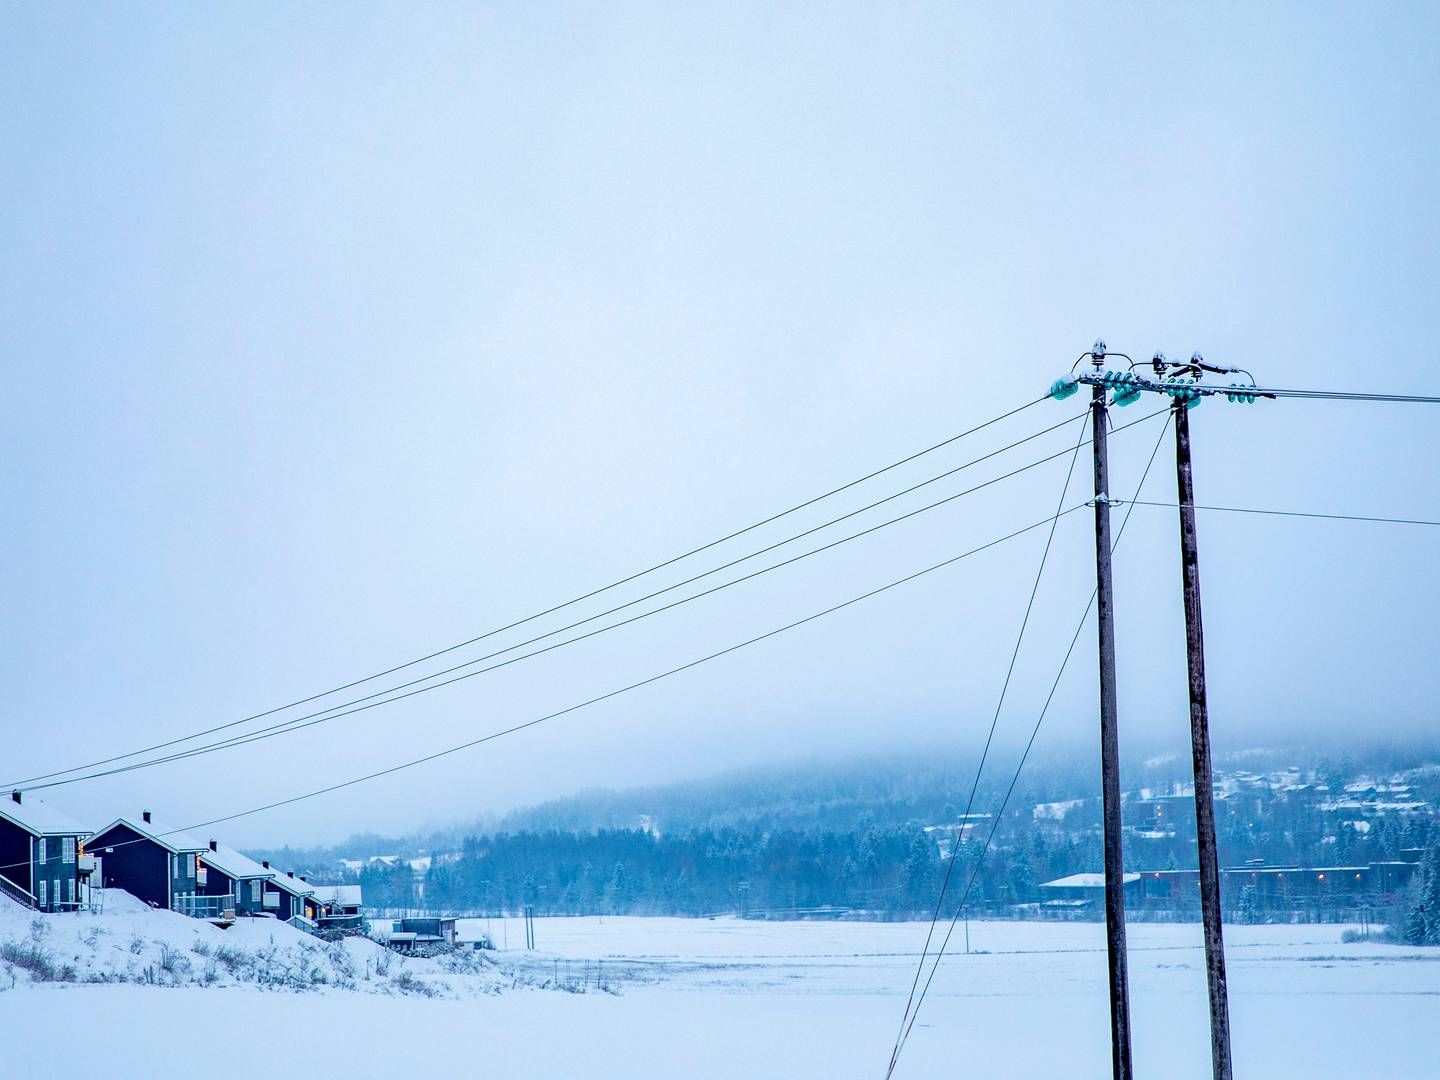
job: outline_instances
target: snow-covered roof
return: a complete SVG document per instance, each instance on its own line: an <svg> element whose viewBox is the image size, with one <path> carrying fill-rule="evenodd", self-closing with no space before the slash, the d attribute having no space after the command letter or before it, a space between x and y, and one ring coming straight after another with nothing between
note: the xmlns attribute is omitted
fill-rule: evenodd
<svg viewBox="0 0 1440 1080"><path fill-rule="evenodd" d="M1105 875L1101 873L1079 873L1040 884L1040 888L1103 888L1105 884ZM1124 873L1123 878L1124 885L1140 880L1141 875L1137 873Z"/></svg>
<svg viewBox="0 0 1440 1080"><path fill-rule="evenodd" d="M70 817L39 798L22 793L22 802L16 802L12 796L0 796L0 816L35 836L54 835L88 836L90 831Z"/></svg>
<svg viewBox="0 0 1440 1080"><path fill-rule="evenodd" d="M322 903L339 906L362 906L361 886L357 884L338 884L336 885L315 885L311 887L316 899Z"/></svg>
<svg viewBox="0 0 1440 1080"><path fill-rule="evenodd" d="M93 836L98 837L118 826L123 826L155 842L173 853L196 852L208 849L208 845L182 831L152 819L146 823L143 814L134 818L126 817L118 818L95 832Z"/></svg>
<svg viewBox="0 0 1440 1080"><path fill-rule="evenodd" d="M207 865L212 866L232 878L237 880L271 877L279 873L272 868L266 868L257 861L222 843L217 843L215 850L206 849L201 852L202 861Z"/></svg>
<svg viewBox="0 0 1440 1080"><path fill-rule="evenodd" d="M275 870L272 866L267 872L275 874L269 883L279 887L298 897L308 896L315 892L316 887L298 877L291 876L287 873Z"/></svg>

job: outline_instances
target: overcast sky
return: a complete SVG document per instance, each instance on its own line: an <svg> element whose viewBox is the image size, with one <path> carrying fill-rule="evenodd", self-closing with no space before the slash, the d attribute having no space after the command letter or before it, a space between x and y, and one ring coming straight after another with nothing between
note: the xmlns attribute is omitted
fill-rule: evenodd
<svg viewBox="0 0 1440 1080"><path fill-rule="evenodd" d="M435 5L6 7L0 18L0 342L0 528L3 532L0 783L108 756L283 704L490 630L733 530L1037 397L1099 335L1134 355L1203 353L1280 386L1437 392L1440 22L1433 5L1034 6L1028 16L960 6ZM587 786L659 782L755 762L913 745L973 751L989 719L1046 536L1040 530L824 620L658 684L434 764L224 827L234 843L304 843L467 817ZM143 807L185 825L324 785L557 710L783 624L1047 516L1060 499L1063 459L843 548L613 634L404 702L246 748L47 792L46 797L92 823ZM1199 523L1215 742L1219 753L1285 734L1415 732L1436 721L1436 533L1419 529L1205 515ZM1437 412L1421 406L1208 402L1192 415L1200 500L1272 508L1440 517ZM1184 743L1183 637L1173 511L1140 508L1117 556L1122 745ZM1060 522L1001 738L1028 727L1093 585L1093 537L1084 511ZM656 577L655 588L748 552L1082 411L1053 402ZM1095 722L1094 642L1088 629L1043 738L1088 739ZM851 523L864 526L1075 443L1070 427ZM1113 437L1116 492L1129 492L1161 430L1157 419ZM1146 491L1174 500L1173 452L1166 440ZM1083 458L1065 505L1084 500L1090 477Z"/></svg>

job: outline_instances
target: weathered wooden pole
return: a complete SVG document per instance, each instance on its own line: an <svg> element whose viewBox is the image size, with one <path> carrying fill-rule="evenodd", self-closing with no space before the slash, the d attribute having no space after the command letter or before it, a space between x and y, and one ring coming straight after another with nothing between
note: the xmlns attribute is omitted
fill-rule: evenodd
<svg viewBox="0 0 1440 1080"><path fill-rule="evenodd" d="M1222 932L1220 886L1213 794L1213 777L1208 721L1196 526L1187 400L1178 397L1173 403L1176 446L1180 534L1187 651L1191 735L1200 886L1212 1046L1213 1080L1233 1080L1228 1009L1228 997Z"/></svg>
<svg viewBox="0 0 1440 1080"><path fill-rule="evenodd" d="M1118 751L1118 720L1111 535L1108 466L1106 388L1095 385L1092 394L1092 441L1094 465L1095 520L1100 687L1100 711L1106 926L1109 973L1112 1067L1114 1080L1133 1080L1124 897L1121 799Z"/></svg>

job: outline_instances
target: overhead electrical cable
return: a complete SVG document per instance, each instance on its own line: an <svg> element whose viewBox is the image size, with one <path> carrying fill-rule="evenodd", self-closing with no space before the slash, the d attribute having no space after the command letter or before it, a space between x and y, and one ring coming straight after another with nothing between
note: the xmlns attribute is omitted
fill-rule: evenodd
<svg viewBox="0 0 1440 1080"><path fill-rule="evenodd" d="M1206 505L1190 504L1193 509L1203 511L1310 519L1419 526L1440 527L1440 520L1431 520L1395 517L1281 510L1249 507ZM1132 500L1130 505L1176 509L1180 508L1180 503L1139 500Z"/></svg>
<svg viewBox="0 0 1440 1080"><path fill-rule="evenodd" d="M603 617L734 566L898 497L891 496L692 578L567 626L480 658L309 715L288 719L259 729L164 756L71 777L24 785L22 790L37 791L138 770L206 754L289 733L402 700L493 671L633 623L712 594L897 524L1073 452L1066 449L1024 465L974 486L780 562L625 619L480 669L431 682L489 659ZM1116 433L1164 414L1163 409L1116 428ZM906 494L933 481L926 481L898 494Z"/></svg>
<svg viewBox="0 0 1440 1080"><path fill-rule="evenodd" d="M541 716L382 769L297 795L183 827L174 832L187 832L235 820L304 801L420 766L528 729L659 682L835 614L1048 525L1057 520L1054 514L814 613L659 673ZM1087 503L1078 503L1060 513L1062 518L1084 508Z"/></svg>
<svg viewBox="0 0 1440 1080"><path fill-rule="evenodd" d="M1070 460L1018 632L972 784L940 890L897 1034L887 1076L892 1072L932 938L940 917L953 868L957 860L960 840L973 808L976 795L1015 668L1053 541L1056 527L1068 493L1079 451L1086 441L1084 437L1088 414L1081 414L1079 435Z"/></svg>
<svg viewBox="0 0 1440 1080"><path fill-rule="evenodd" d="M91 768L162 749L273 715L306 704L451 653L597 596L718 546L857 486L1021 413L1050 398L1046 395L1023 404L957 434L767 517L605 585L499 627L407 661L317 693L232 721L139 749L21 780L15 783L26 783Z"/></svg>
<svg viewBox="0 0 1440 1080"><path fill-rule="evenodd" d="M963 892L908 1021L898 1046L893 1052L887 1078L893 1075L900 1055L903 1051L961 914L964 910L980 868L991 845L1023 769L1094 605L1099 588L1094 588L1078 622L1051 686L996 812L982 849L973 862ZM1113 553L1122 538L1136 500L1143 488L1169 426L1164 426L1161 431L1136 487L1136 497L1130 501L1111 547ZM952 851L952 863L958 854Z"/></svg>
<svg viewBox="0 0 1440 1080"><path fill-rule="evenodd" d="M1343 401L1422 404L1440 404L1440 396L1391 394L1386 393L1328 391L1303 389L1242 386L1235 388L1253 396L1313 400L1328 400ZM1208 389L1214 384L1200 384ZM1226 388L1217 388L1222 394Z"/></svg>

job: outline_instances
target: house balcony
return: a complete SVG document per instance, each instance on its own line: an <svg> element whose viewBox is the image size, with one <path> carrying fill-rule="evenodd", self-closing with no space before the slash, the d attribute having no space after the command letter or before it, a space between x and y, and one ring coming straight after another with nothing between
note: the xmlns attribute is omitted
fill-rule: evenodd
<svg viewBox="0 0 1440 1080"><path fill-rule="evenodd" d="M174 899L173 909L177 912L191 917L229 925L235 921L235 898L233 894L211 896L194 894L177 894Z"/></svg>

